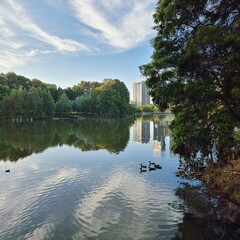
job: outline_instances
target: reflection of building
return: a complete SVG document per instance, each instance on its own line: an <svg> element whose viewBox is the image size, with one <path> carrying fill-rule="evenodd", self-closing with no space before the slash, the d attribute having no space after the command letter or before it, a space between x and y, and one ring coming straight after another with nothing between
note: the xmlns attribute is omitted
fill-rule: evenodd
<svg viewBox="0 0 240 240"><path fill-rule="evenodd" d="M158 152L165 151L166 146L165 137L171 135L170 130L168 126L169 126L169 122L167 121L153 121L153 151Z"/></svg>
<svg viewBox="0 0 240 240"><path fill-rule="evenodd" d="M133 103L136 105L146 105L150 104L150 97L148 93L148 90L146 86L145 81L141 81L143 82L135 82L133 85Z"/></svg>
<svg viewBox="0 0 240 240"><path fill-rule="evenodd" d="M161 152L161 142L157 140L153 140L153 151L156 152Z"/></svg>
<svg viewBox="0 0 240 240"><path fill-rule="evenodd" d="M133 140L136 142L144 143L148 143L150 139L150 122L144 121L141 120L143 119L136 119L136 120L133 127Z"/></svg>
<svg viewBox="0 0 240 240"><path fill-rule="evenodd" d="M172 120L164 118L150 119L147 120L142 117L136 119L133 126L133 141L141 143L148 143L150 140L150 130L153 135L153 150L156 154L167 151L171 151L172 141L171 132L169 126Z"/></svg>

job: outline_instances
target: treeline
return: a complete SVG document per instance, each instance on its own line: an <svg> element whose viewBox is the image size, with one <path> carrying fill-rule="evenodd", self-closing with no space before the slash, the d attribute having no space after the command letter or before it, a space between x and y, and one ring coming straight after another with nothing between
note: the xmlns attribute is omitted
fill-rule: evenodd
<svg viewBox="0 0 240 240"><path fill-rule="evenodd" d="M31 80L23 76L17 75L12 72L6 74L2 73L0 75L0 118L7 118L21 117L26 118L43 118L55 116L62 117L71 113L102 116L122 116L134 113L134 108L129 103L129 92L125 84L117 79L111 80L105 83L81 81L79 84L63 89L53 84L45 83L37 79L33 79Z"/></svg>

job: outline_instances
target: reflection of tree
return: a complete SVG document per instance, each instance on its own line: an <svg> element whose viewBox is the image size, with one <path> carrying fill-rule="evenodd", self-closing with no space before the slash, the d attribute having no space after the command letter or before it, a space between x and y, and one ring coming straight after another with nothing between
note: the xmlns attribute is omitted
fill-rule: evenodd
<svg viewBox="0 0 240 240"><path fill-rule="evenodd" d="M176 196L183 200L187 210L184 214L182 223L178 224L178 232L175 237L172 238L172 240L209 240L207 239L218 240L220 239L225 240L231 239L234 240L240 238L234 234L237 226L230 225L226 218L226 212L225 203L219 199L217 197L201 184L198 185L194 184L192 185L187 182L180 185L176 190Z"/></svg>
<svg viewBox="0 0 240 240"><path fill-rule="evenodd" d="M87 120L75 121L50 121L22 123L1 123L0 128L0 160L5 160L16 161L21 158L31 155L33 153L39 153L50 147L60 145L67 145L76 147L84 151L103 149L105 149L112 153L116 154L124 150L129 140L129 128L133 121L132 119L110 120L93 120L85 119Z"/></svg>
<svg viewBox="0 0 240 240"><path fill-rule="evenodd" d="M179 224L178 223L178 227L179 233L171 240L205 240L210 239L209 236L207 236L205 229L205 227L199 219L191 217L191 215L187 214L185 214L183 218L183 222Z"/></svg>
<svg viewBox="0 0 240 240"><path fill-rule="evenodd" d="M80 148L83 150L89 150L88 147L96 149L106 149L110 152L114 153L118 153L123 150L124 150L129 140L129 128L133 121L134 120L128 119L114 120L105 120L91 121L87 120L85 121L81 121L81 124L75 126L75 124L73 129L77 137L80 141L75 142L74 145L77 146L84 140L86 149Z"/></svg>

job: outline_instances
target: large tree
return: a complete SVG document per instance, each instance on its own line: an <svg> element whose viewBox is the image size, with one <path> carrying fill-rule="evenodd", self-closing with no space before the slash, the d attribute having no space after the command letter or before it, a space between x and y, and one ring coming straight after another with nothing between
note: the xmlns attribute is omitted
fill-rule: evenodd
<svg viewBox="0 0 240 240"><path fill-rule="evenodd" d="M185 159L195 159L200 152L202 159L211 159L215 157L219 160L225 161L233 144L233 137L234 127L239 126L240 120L240 16L240 7L239 0L198 0L161 0L157 5L154 15L154 29L158 32L152 43L154 50L151 62L140 67L142 74L147 77L147 84L154 102L163 110L170 106L176 117L172 125L175 142L173 148L176 153L180 153Z"/></svg>
<svg viewBox="0 0 240 240"><path fill-rule="evenodd" d="M110 116L122 116L126 115L131 114L132 109L130 105L129 104L129 92L125 84L117 79L115 79L107 82L99 86L99 87L95 89L94 93L97 97L96 98L96 103L99 115Z"/></svg>

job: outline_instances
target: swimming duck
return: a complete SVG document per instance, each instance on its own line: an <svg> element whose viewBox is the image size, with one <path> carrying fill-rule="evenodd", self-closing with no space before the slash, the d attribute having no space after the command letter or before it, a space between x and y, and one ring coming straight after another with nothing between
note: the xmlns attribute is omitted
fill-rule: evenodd
<svg viewBox="0 0 240 240"><path fill-rule="evenodd" d="M157 169L154 167L150 167L149 165L149 171L152 171Z"/></svg>
<svg viewBox="0 0 240 240"><path fill-rule="evenodd" d="M147 169L141 168L140 169L140 173L145 172L147 172Z"/></svg>
<svg viewBox="0 0 240 240"><path fill-rule="evenodd" d="M140 164L140 167L143 168L147 168L147 166Z"/></svg>
<svg viewBox="0 0 240 240"><path fill-rule="evenodd" d="M151 165L155 165L155 163L150 161L149 162L149 168Z"/></svg>
<svg viewBox="0 0 240 240"><path fill-rule="evenodd" d="M158 164L153 165L156 167L154 168L161 169L162 169L162 166Z"/></svg>

